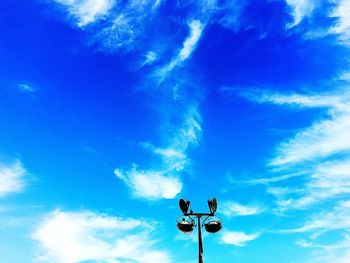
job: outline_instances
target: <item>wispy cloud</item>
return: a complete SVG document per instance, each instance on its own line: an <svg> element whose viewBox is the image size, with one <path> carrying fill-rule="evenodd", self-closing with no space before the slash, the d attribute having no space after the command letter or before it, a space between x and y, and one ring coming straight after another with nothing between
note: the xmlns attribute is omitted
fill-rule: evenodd
<svg viewBox="0 0 350 263"><path fill-rule="evenodd" d="M301 247L310 249L314 249L314 250L310 257L307 261L307 263L329 263L327 262L342 263L347 262L350 256L350 236L348 230L343 236L341 240L334 242L326 244L318 244L314 242L304 241L306 240L298 240L296 244Z"/></svg>
<svg viewBox="0 0 350 263"><path fill-rule="evenodd" d="M104 51L111 52L119 51L121 49L125 51L133 50L136 47L138 47L139 41L141 39L145 40L144 36L146 29L152 25L152 19L157 13L157 11L163 1L157 0L135 0L131 1L127 1L123 3L119 3L119 8L115 9L109 17L108 22L95 34L95 42L98 42ZM148 63L155 58L154 53L152 54L148 52ZM143 50L145 43L141 45Z"/></svg>
<svg viewBox="0 0 350 263"><path fill-rule="evenodd" d="M104 0L53 0L57 3L63 6L67 11L69 19L73 25L84 29L90 36L90 40L87 44L95 46L100 50L107 53L113 53L121 50L126 51L134 50L136 47L140 49L139 42L141 39L145 40L144 34L147 28L153 24L152 17L156 14L158 9L163 1L159 0L131 0L126 1ZM90 25L94 25L94 27L87 27ZM144 44L142 44L142 49L144 49Z"/></svg>
<svg viewBox="0 0 350 263"><path fill-rule="evenodd" d="M315 4L314 0L285 0L289 7L290 7L292 18L293 16L293 22L287 24L287 28L290 28L296 26L306 17L310 16L315 8Z"/></svg>
<svg viewBox="0 0 350 263"><path fill-rule="evenodd" d="M155 171L149 170L145 171L137 169L135 165L131 170L125 171L116 168L114 172L117 177L125 182L132 190L135 197L139 197L149 199L160 199L158 198L173 199L180 192L182 188L182 184L178 177L173 176L169 176L165 174L161 171Z"/></svg>
<svg viewBox="0 0 350 263"><path fill-rule="evenodd" d="M278 203L281 209L302 209L318 203L338 197L344 194L350 194L350 160L345 161L341 161L327 162L316 166L315 170L308 174L308 178L307 183L296 192L291 191L285 196L278 195Z"/></svg>
<svg viewBox="0 0 350 263"><path fill-rule="evenodd" d="M121 218L102 214L98 214L90 211L68 212L57 210L45 216L35 232L33 233L32 238L38 241L40 245L36 260L40 262L78 262L85 261L122 262L126 261L139 262L171 262L167 253L159 250L154 247L155 241L151 239L150 234L152 230L152 223L130 218Z"/></svg>
<svg viewBox="0 0 350 263"><path fill-rule="evenodd" d="M350 18L348 14L349 14L350 10L350 1L348 0L341 0L336 2L337 4L332 11L330 15L330 17L336 18L337 20L335 24L335 25L330 28L330 33L334 33L339 35L341 40L343 40L346 44L350 45Z"/></svg>
<svg viewBox="0 0 350 263"><path fill-rule="evenodd" d="M248 89L240 94L253 101L260 103L269 103L279 105L284 105L302 108L334 108L340 111L349 111L350 109L349 105L347 103L347 99L346 97L350 96L350 92L346 90L342 90L337 93L334 92L329 94L299 94L297 93L283 94L269 90ZM223 89L225 90L230 91L234 90L227 87ZM343 95L347 95L344 99Z"/></svg>
<svg viewBox="0 0 350 263"><path fill-rule="evenodd" d="M158 54L154 51L148 51L142 64L141 65L142 68L143 66L153 64L156 60L157 62L158 57Z"/></svg>
<svg viewBox="0 0 350 263"><path fill-rule="evenodd" d="M75 25L86 30L92 36L90 43L94 43L104 52L133 51L137 50L143 57L146 53L146 60L138 65L151 65L155 60L153 55L157 53L157 58L163 57L161 45L166 50L171 52L178 49L175 46L173 32L169 33L163 26L164 24L173 23L176 19L165 20L161 13L159 8L167 1L157 0L130 0L126 1L104 0L53 0L57 3L65 7L69 16ZM233 29L237 28L238 21L244 3L231 2L229 1L220 2L216 0L210 0L208 1L191 1L184 3L179 1L173 9L169 8L170 13L166 15L171 18L176 18L182 21L188 21L188 23L178 23L177 25L181 27L185 24L189 30L188 37L182 42L182 47L171 60L158 71L158 75L162 76L166 75L189 58L196 47L206 25L210 23L218 24ZM171 7L174 3L168 1L167 4ZM96 27L86 27L91 24L96 24ZM152 34L156 31L160 31L158 35Z"/></svg>
<svg viewBox="0 0 350 263"><path fill-rule="evenodd" d="M79 27L83 27L100 19L107 15L114 5L116 1L112 0L54 0L58 3L64 5L67 9L70 15L76 20Z"/></svg>
<svg viewBox="0 0 350 263"><path fill-rule="evenodd" d="M302 176L308 174L304 171L302 172L298 172L287 174L280 175L272 177L260 178L256 179L252 179L244 181L243 183L248 185L267 184L275 183L287 180L295 177Z"/></svg>
<svg viewBox="0 0 350 263"><path fill-rule="evenodd" d="M349 107L350 95L349 90L345 88L325 94L312 95L290 94L283 94L266 91L262 92L258 95L255 91L250 91L243 96L260 103L268 103L296 107L300 109L307 108L319 108L324 110L327 116L315 122L309 127L302 129L292 138L287 140L279 145L276 152L276 156L268 164L282 174L271 178L255 179L256 183L271 183L280 182L296 176L302 176L305 180L303 186L298 187L298 191L288 191L282 194L277 191L269 192L277 194L277 203L282 210L291 209L301 209L341 195L350 193L350 161L349 157L350 151L350 136L348 131L350 130L350 105Z"/></svg>
<svg viewBox="0 0 350 263"><path fill-rule="evenodd" d="M315 215L308 221L302 227L288 230L283 231L285 232L294 233L305 232L309 232L313 233L313 237L315 237L330 231L337 230L345 230L350 229L350 201L340 201L334 208L334 209L330 211L322 212L319 214Z"/></svg>
<svg viewBox="0 0 350 263"><path fill-rule="evenodd" d="M190 146L194 146L198 144L201 136L200 116L196 107L190 106L185 114L180 127L176 127L176 132L168 139L169 143L164 147L156 147L148 143L142 145L149 150L155 155L161 157L161 163L154 163L150 164L151 168L145 169L143 170L134 165L131 170L115 169L115 175L126 183L131 189L135 197L150 199L156 199L163 198L170 199L175 198L178 193L182 191L182 183L180 179L180 175L190 163L189 159L186 152Z"/></svg>
<svg viewBox="0 0 350 263"><path fill-rule="evenodd" d="M261 207L256 205L244 205L237 202L231 201L223 201L225 202L221 202L220 206L221 208L220 209L224 215L228 217L237 216L243 216L254 215L262 213L265 209Z"/></svg>
<svg viewBox="0 0 350 263"><path fill-rule="evenodd" d="M271 161L270 165L276 166L287 165L292 165L300 162L312 160L316 158L325 158L331 155L345 151L350 150L350 135L348 132L350 125L349 113L344 114L339 114L337 117L320 121L315 123L310 127L296 134L294 138L280 145L277 156Z"/></svg>
<svg viewBox="0 0 350 263"><path fill-rule="evenodd" d="M289 29L299 25L305 18L310 18L315 13L317 9L324 11L318 15L325 17L329 17L334 19L332 23L322 27L317 23L310 23L309 31L305 34L309 37L314 38L324 37L328 35L337 35L340 42L346 45L350 45L350 19L348 15L350 11L350 1L348 0L331 1L299 0L285 0L285 1L289 7L291 15L294 20L286 25L287 29ZM327 5L331 5L331 8L327 7Z"/></svg>
<svg viewBox="0 0 350 263"><path fill-rule="evenodd" d="M161 68L162 69L157 70L156 75L160 80L160 83L164 78L168 77L167 76L174 68L179 66L188 59L194 50L202 34L202 32L205 26L198 20L193 20L188 23L189 34L188 37L184 40L182 48L179 51L176 55L168 64Z"/></svg>
<svg viewBox="0 0 350 263"><path fill-rule="evenodd" d="M11 193L20 192L24 189L25 185L25 177L27 173L27 172L20 161L16 160L11 163L1 163L0 161L0 197L6 196L7 195Z"/></svg>
<svg viewBox="0 0 350 263"><path fill-rule="evenodd" d="M28 84L25 83L21 83L17 85L17 88L21 91L27 93L32 93L37 91L37 88L35 86Z"/></svg>
<svg viewBox="0 0 350 263"><path fill-rule="evenodd" d="M340 263L347 262L348 258L350 255L350 238L349 234L350 228L350 201L348 200L338 202L336 206L333 209L314 214L302 227L281 231L285 233L306 233L310 234L310 241L302 240L297 240L297 245L305 248L312 249L311 257L307 262L313 263L318 262L335 262ZM335 234L341 235L343 238L329 244L322 242L324 244L317 244L317 238L322 235L325 235L331 232L333 236Z"/></svg>
<svg viewBox="0 0 350 263"><path fill-rule="evenodd" d="M270 92L263 92L259 95L254 94L249 92L244 95L248 98L260 103L270 103L274 104L296 106L302 108L323 108L328 109L329 118L317 121L311 126L297 133L294 138L281 144L277 153L277 157L272 160L270 164L273 166L278 166L290 164L311 160L315 158L326 157L346 150L350 150L350 134L347 132L350 127L350 109L349 104L350 98L350 94L348 90L341 90L333 94L317 95L305 95L295 94L287 95Z"/></svg>
<svg viewBox="0 0 350 263"><path fill-rule="evenodd" d="M192 21L188 23L189 31L190 29L190 34L185 40L183 43L183 46L178 55L177 58L180 62L182 62L189 58L189 57L195 48L202 33L204 26L199 20L192 20Z"/></svg>
<svg viewBox="0 0 350 263"><path fill-rule="evenodd" d="M312 259L308 262L347 262L343 260L350 254L348 249L341 251L339 247L348 246L348 240L334 245L314 245L319 236L331 233L335 236L342 235L346 236L350 228L350 216L349 211L350 203L347 199L350 193L350 139L349 135L350 125L350 93L348 88L349 80L346 76L333 81L333 85L339 87L331 91L314 94L281 93L270 91L247 90L243 91L243 96L255 102L289 107L296 110L313 109L318 109L322 114L312 125L302 128L293 136L278 145L274 156L268 164L270 177L254 179L247 182L253 184L267 184L266 191L276 197L276 207L275 212L286 212L296 209L308 209L307 221L302 221L302 226L282 231L280 233L298 233L309 234L313 242L299 241L297 245L312 249ZM289 180L294 180L292 186Z"/></svg>
<svg viewBox="0 0 350 263"><path fill-rule="evenodd" d="M221 241L222 243L227 244L238 246L240 247L245 246L247 242L257 239L260 235L260 233L249 234L243 233L245 232L226 231L222 234L221 239Z"/></svg>

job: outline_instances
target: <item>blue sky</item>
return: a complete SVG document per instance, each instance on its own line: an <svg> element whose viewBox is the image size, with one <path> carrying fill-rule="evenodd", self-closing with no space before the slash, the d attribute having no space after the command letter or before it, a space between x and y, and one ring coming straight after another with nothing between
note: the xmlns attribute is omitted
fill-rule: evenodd
<svg viewBox="0 0 350 263"><path fill-rule="evenodd" d="M190 199L194 211L207 211L207 198L218 198L218 215L223 221L223 230L215 235L204 233L204 262L323 262L346 263L350 256L350 72L350 1L282 0L233 1L97 0L3 0L0 13L0 262L105 262L116 263L137 262L188 263L197 262L196 233L187 236L176 230L175 219L181 215L178 205L179 198Z"/></svg>

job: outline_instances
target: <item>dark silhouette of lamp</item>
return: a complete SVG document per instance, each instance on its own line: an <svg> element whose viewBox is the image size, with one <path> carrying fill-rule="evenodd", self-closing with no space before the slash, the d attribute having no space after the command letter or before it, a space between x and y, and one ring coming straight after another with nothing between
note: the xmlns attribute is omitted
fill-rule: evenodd
<svg viewBox="0 0 350 263"><path fill-rule="evenodd" d="M184 199L180 199L179 201L179 205L182 212L185 214L187 213L190 205L190 201L185 201Z"/></svg>
<svg viewBox="0 0 350 263"><path fill-rule="evenodd" d="M179 230L186 234L191 234L196 226L195 223L195 221L191 218L187 216L188 217L179 217L177 220L177 226Z"/></svg>
<svg viewBox="0 0 350 263"><path fill-rule="evenodd" d="M209 199L208 201L208 205L211 213L214 214L217 210L217 202L216 198L212 198L214 199Z"/></svg>
<svg viewBox="0 0 350 263"><path fill-rule="evenodd" d="M208 206L211 213L194 213L191 209L189 213L188 212L190 206L190 202L183 199L179 199L179 204L180 208L183 213L183 215L176 220L177 224L177 228L184 233L187 234L191 234L196 226L195 221L192 217L196 217L198 221L198 233L199 253L198 257L199 263L203 263L203 247L201 231L201 227L205 227L206 231L210 233L216 233L222 229L222 221L214 214L217 210L217 202L216 198L208 199ZM206 217L204 220L202 226L200 221L202 216Z"/></svg>
<svg viewBox="0 0 350 263"><path fill-rule="evenodd" d="M214 216L212 217L208 217L203 223L204 226L207 232L211 233L215 233L221 230L222 226L222 222L218 217Z"/></svg>

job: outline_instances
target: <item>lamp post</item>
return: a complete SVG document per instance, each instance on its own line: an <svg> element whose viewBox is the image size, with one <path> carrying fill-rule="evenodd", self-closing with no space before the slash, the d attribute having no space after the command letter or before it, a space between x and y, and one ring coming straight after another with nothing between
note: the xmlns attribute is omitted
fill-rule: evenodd
<svg viewBox="0 0 350 263"><path fill-rule="evenodd" d="M198 252L198 262L203 263L203 247L201 229L204 226L207 232L211 233L215 233L221 230L222 226L222 222L219 218L214 215L217 209L217 203L216 198L208 199L208 206L211 213L194 213L191 209L189 213L188 211L190 206L190 201L186 201L183 199L179 199L179 204L180 208L184 215L177 219L177 225L178 229L186 234L190 234L196 226L195 221L193 217L197 218L198 226L198 243L199 247ZM205 217L202 224L201 226L201 218L204 217Z"/></svg>

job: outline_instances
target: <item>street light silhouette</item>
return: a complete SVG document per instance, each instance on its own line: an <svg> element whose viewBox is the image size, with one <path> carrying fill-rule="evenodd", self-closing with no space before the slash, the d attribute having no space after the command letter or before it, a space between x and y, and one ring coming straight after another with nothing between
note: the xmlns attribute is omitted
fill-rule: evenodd
<svg viewBox="0 0 350 263"><path fill-rule="evenodd" d="M219 218L214 215L217 210L217 202L216 198L208 199L208 206L211 213L194 213L191 209L189 213L188 212L190 206L190 202L183 199L179 199L179 204L180 208L183 213L183 216L181 216L176 220L178 229L186 234L192 233L196 226L195 220L192 217L196 217L198 221L198 243L199 247L198 260L199 263L203 263L203 247L201 229L204 226L207 232L211 233L215 233L221 230L222 226L222 222ZM207 217L203 220L203 224L201 226L201 219L203 216Z"/></svg>

